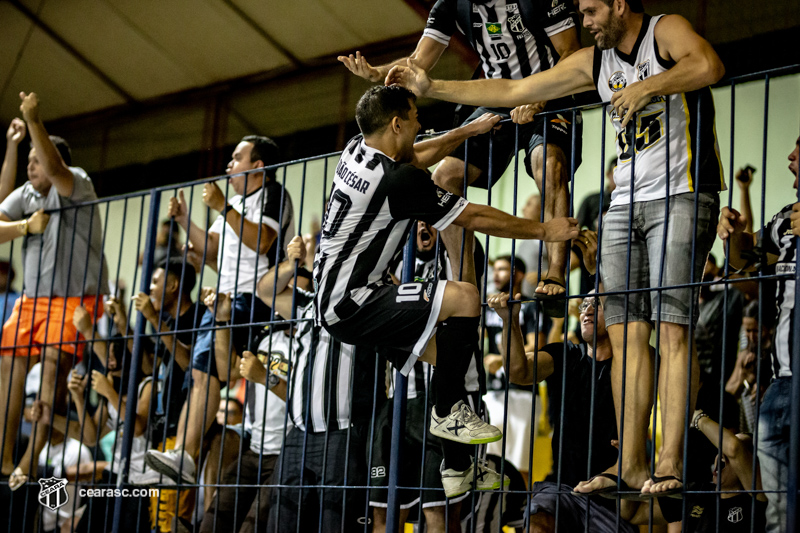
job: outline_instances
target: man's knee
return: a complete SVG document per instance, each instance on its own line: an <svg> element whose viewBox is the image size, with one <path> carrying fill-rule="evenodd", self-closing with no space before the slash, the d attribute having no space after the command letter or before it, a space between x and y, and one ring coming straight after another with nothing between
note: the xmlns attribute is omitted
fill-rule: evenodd
<svg viewBox="0 0 800 533"><path fill-rule="evenodd" d="M566 182L563 178L564 172L567 167L566 157L562 149L557 146L552 144L548 144L547 148L546 169L545 167L547 177L546 184L547 189L560 188L566 187ZM544 145L538 145L532 152L530 156L530 161L537 183L541 183L542 170L545 166Z"/></svg>
<svg viewBox="0 0 800 533"><path fill-rule="evenodd" d="M450 192L461 195L464 187L464 162L454 157L446 157L436 168L432 175L433 180L436 185ZM467 172L467 183L470 184L478 178L481 172L477 167L469 164Z"/></svg>
<svg viewBox="0 0 800 533"><path fill-rule="evenodd" d="M480 295L476 286L470 283L462 282L448 282L447 291L453 293L453 301L449 303L456 305L451 307L457 309L457 312L451 314L451 316L461 316L472 317L480 315Z"/></svg>
<svg viewBox="0 0 800 533"><path fill-rule="evenodd" d="M689 336L689 329L687 325L666 322L662 322L660 326L660 337L659 341L662 355L671 355L684 357L688 354L687 347Z"/></svg>

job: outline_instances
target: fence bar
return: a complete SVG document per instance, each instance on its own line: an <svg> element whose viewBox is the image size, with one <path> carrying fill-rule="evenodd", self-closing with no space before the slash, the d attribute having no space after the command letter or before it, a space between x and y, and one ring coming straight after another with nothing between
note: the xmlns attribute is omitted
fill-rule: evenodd
<svg viewBox="0 0 800 533"><path fill-rule="evenodd" d="M118 487L126 483L130 466L128 459L131 455L133 441L135 429L135 422L138 398L137 394L142 354L142 338L145 333L146 320L140 311L137 315L134 331L133 348L129 370L130 374L128 384L125 420L122 438L122 460L117 481ZM150 193L150 204L144 256L140 281L140 290L146 294L150 294L150 282L153 271L153 262L155 251L160 203L160 193L153 189ZM113 528L113 533L119 533L131 525L121 523L123 498L116 498L114 507Z"/></svg>
<svg viewBox="0 0 800 533"><path fill-rule="evenodd" d="M402 457L402 445L406 422L407 389L408 383L407 377L398 370L395 373L395 386L393 404L392 437L390 452L390 461L387 506L386 533L400 533L399 525L400 500L398 491L399 479ZM402 282L407 283L413 281L416 249L416 224L412 223L406 246L403 252L403 263Z"/></svg>

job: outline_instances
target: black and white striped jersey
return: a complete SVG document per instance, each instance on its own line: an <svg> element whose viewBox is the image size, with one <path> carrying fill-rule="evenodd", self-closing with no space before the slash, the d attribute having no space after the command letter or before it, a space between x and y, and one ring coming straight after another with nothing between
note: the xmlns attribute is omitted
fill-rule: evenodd
<svg viewBox="0 0 800 533"><path fill-rule="evenodd" d="M468 205L467 201L434 185L428 172L407 164L397 162L378 150L368 146L359 134L348 143L337 166L329 201L322 226L319 249L315 259L314 276L316 287L316 317L318 325L327 326L352 316L376 288L392 283L389 273L390 261L404 244L413 220L423 220L440 231L450 225Z"/></svg>
<svg viewBox="0 0 800 533"><path fill-rule="evenodd" d="M344 344L332 338L325 329L314 325L314 303L312 294L298 289L297 294L298 317L302 319L294 336L294 350L287 394L290 419L298 429L314 433L349 428L354 417L369 416L376 395L381 399L386 398L383 383L383 373L379 377L379 387L376 394L374 387L369 385L375 383L377 354L372 349Z"/></svg>
<svg viewBox="0 0 800 533"><path fill-rule="evenodd" d="M775 348L773 354L773 368L775 377L788 377L792 375L791 368L791 356L794 335L800 333L793 329L795 310L794 306L796 289L795 284L795 278L797 259L796 239L792 234L790 215L792 214L792 204L783 208L764 228L761 234L761 245L764 252L778 257L777 262L774 266L776 275L791 275L791 277L779 278L777 282L776 296L777 300L777 324L775 334Z"/></svg>
<svg viewBox="0 0 800 533"><path fill-rule="evenodd" d="M576 31L574 6L571 0L493 0L479 4L464 0L438 0L431 10L423 35L448 46L451 36L457 31L463 33L481 58L485 78L520 79L550 68L558 61L559 57L549 38L564 31Z"/></svg>

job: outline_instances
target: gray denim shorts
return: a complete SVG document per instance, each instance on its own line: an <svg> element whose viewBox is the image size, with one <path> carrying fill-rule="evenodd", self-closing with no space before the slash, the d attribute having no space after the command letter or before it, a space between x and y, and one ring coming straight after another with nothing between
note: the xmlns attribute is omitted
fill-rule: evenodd
<svg viewBox="0 0 800 533"><path fill-rule="evenodd" d="M701 281L704 266L716 236L716 228L719 215L719 193L698 193L697 220L695 225L695 193L690 192L669 197L669 215L665 218L665 199L633 203L633 215L630 229L630 205L613 206L603 219L600 272L605 292L667 287ZM699 291L695 288L679 288L661 291L653 290L607 296L604 306L606 325L639 321L655 323L659 319L664 322L686 325L697 322ZM630 260L630 283L625 283ZM667 232L666 247L663 239L665 227ZM628 302L627 317L625 307L626 297ZM630 258L627 252L630 238Z"/></svg>

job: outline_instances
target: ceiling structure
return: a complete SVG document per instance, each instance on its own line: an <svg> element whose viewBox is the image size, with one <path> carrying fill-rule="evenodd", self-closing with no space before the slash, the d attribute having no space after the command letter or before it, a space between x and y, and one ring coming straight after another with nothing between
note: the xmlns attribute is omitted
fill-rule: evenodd
<svg viewBox="0 0 800 533"><path fill-rule="evenodd" d="M254 132L279 137L330 126L339 146L343 142L344 124L352 121L355 101L369 84L349 74L336 60L337 54L362 50L377 64L411 52L424 26L430 0L0 0L0 119L4 125L18 113L20 91L36 91L41 99L42 115L52 132L63 134L72 144L78 161L90 171L102 171L230 145L243 135ZM800 0L753 4L750 0L644 0L649 12L676 12L685 15L715 46L800 27ZM451 46L433 73L440 78L468 78L476 66L475 58L460 41ZM201 172L213 173L219 162L211 161Z"/></svg>

